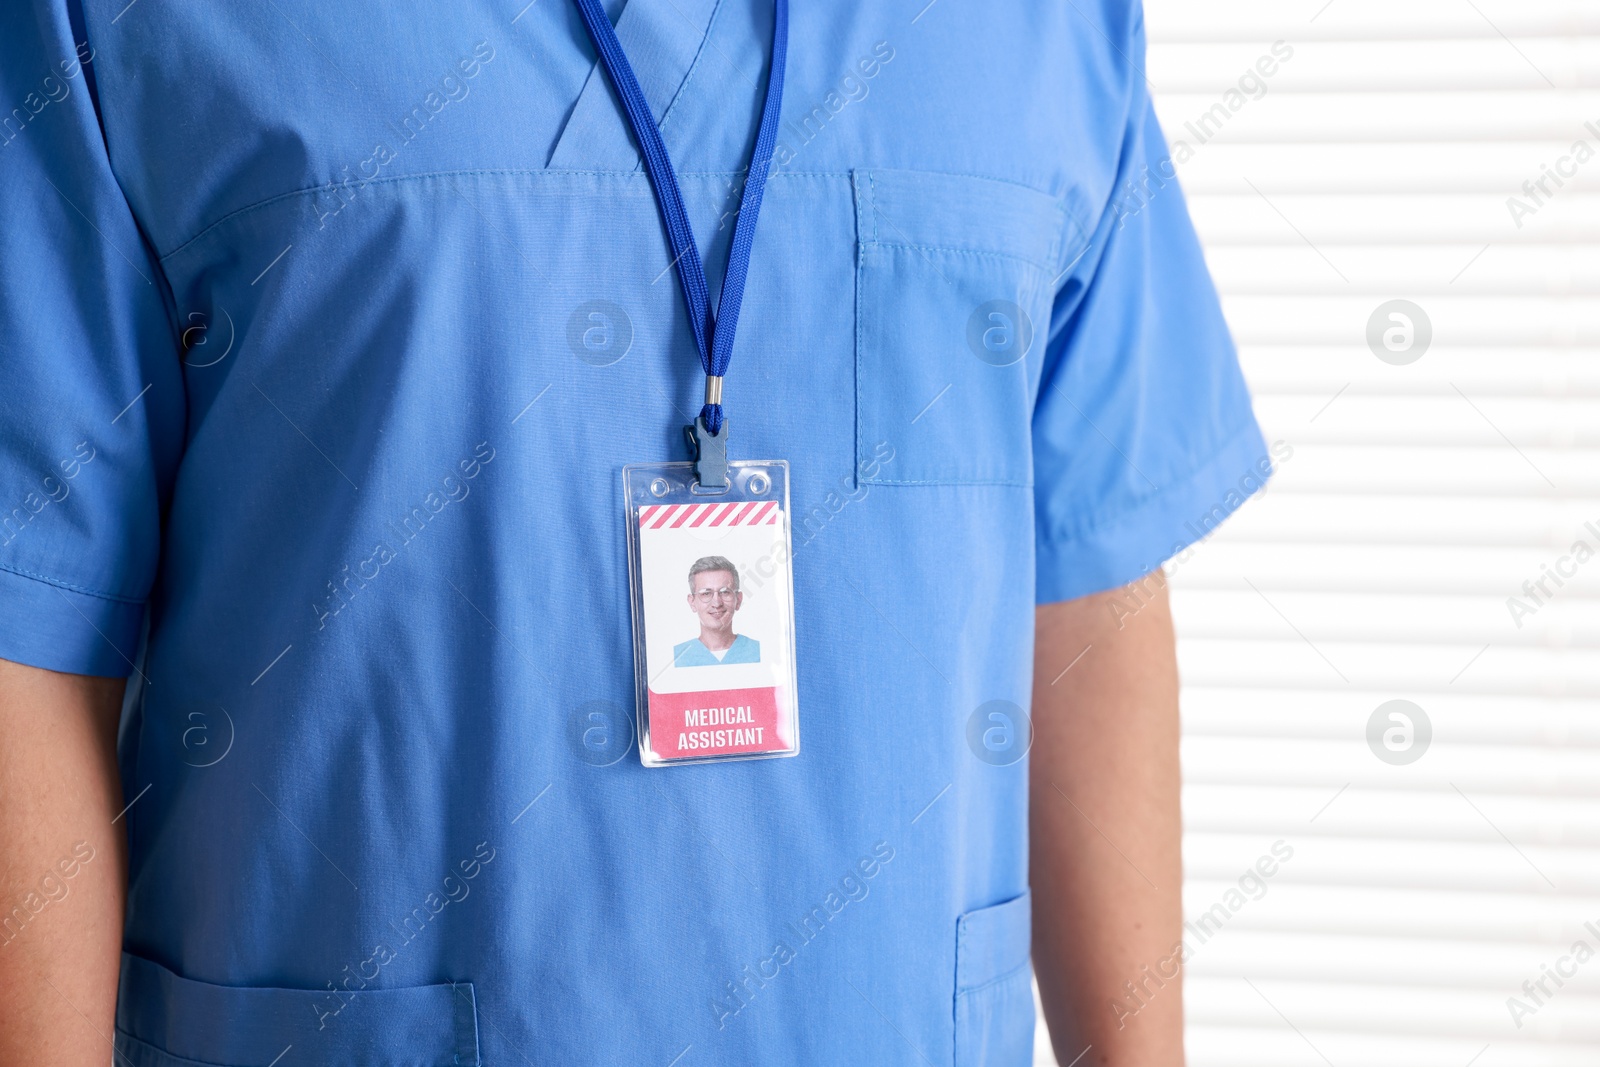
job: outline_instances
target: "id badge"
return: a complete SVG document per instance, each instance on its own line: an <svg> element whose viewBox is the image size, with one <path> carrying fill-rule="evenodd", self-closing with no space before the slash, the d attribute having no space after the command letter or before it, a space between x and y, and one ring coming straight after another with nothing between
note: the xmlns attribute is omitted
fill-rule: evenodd
<svg viewBox="0 0 1600 1067"><path fill-rule="evenodd" d="M646 767L796 755L799 749L788 470L786 461L736 461L728 464L728 490L714 494L700 490L692 462L625 466L623 476L626 506L640 757Z"/></svg>

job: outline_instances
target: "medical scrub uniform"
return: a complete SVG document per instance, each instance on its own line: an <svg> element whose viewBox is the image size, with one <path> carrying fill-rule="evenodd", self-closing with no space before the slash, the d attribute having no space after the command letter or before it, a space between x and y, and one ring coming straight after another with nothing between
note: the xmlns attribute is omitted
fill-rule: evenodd
<svg viewBox="0 0 1600 1067"><path fill-rule="evenodd" d="M700 409L703 378L640 154L574 7L563 0L414 0L398 5L316 0L12 0L0 21L0 657L57 671L132 678L119 745L132 862L116 1040L120 1063L149 1067L1025 1064L1031 1055L1026 759L985 759L967 738L977 708L1030 701L1034 607L1130 582L1210 530L1271 468L1151 102L1138 3L799 2L792 7L781 127L724 396L732 457L791 463L800 753L795 757L646 770L637 757L621 466L686 458L681 428ZM669 148L715 292L751 150L772 40L771 0L631 0L606 4Z"/></svg>

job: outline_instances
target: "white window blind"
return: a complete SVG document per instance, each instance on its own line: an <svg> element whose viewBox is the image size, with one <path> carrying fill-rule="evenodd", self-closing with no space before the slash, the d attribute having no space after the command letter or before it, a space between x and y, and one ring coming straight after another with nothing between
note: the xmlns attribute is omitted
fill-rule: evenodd
<svg viewBox="0 0 1600 1067"><path fill-rule="evenodd" d="M1192 957L1185 972L1191 1067L1594 1067L1600 1063L1600 300L1600 4L1570 0L1147 0L1148 78L1269 439L1293 447L1269 490L1172 571L1182 673L1186 912ZM1411 763L1386 763L1368 742L1369 718L1397 698L1421 708L1433 736L1391 737ZM1432 340L1413 362L1422 317L1379 318L1375 355L1368 320L1392 299L1420 307ZM1239 879L1280 840L1294 855L1238 895Z"/></svg>

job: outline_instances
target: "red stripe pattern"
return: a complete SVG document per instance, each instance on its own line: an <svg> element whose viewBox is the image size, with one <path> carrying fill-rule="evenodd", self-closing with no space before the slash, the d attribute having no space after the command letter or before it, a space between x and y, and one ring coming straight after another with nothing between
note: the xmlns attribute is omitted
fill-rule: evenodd
<svg viewBox="0 0 1600 1067"><path fill-rule="evenodd" d="M690 527L720 527L776 525L781 519L781 510L775 500L764 501L700 503L696 504L650 505L639 508L638 519L641 529L668 529Z"/></svg>

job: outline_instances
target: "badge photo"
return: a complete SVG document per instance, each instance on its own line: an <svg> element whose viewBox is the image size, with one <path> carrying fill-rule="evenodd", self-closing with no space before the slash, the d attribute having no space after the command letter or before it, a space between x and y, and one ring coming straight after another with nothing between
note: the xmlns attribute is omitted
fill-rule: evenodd
<svg viewBox="0 0 1600 1067"><path fill-rule="evenodd" d="M695 492L692 464L678 463L626 467L624 474L629 510L629 540L641 762L647 766L793 755L798 749L787 463L729 463L730 490L712 497Z"/></svg>

